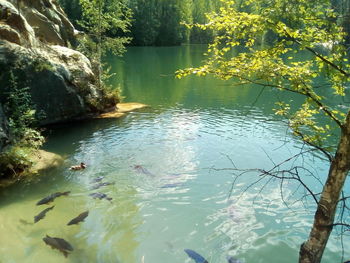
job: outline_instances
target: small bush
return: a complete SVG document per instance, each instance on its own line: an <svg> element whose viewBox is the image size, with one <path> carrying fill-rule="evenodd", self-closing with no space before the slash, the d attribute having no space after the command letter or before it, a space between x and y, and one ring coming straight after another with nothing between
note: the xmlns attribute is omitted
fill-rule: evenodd
<svg viewBox="0 0 350 263"><path fill-rule="evenodd" d="M2 176L2 178L18 176L24 171L28 168L32 166L32 162L30 161L30 157L33 153L33 148L29 147L24 147L21 145L14 145L16 146L11 146L7 148L4 152L0 153L0 179Z"/></svg>
<svg viewBox="0 0 350 263"><path fill-rule="evenodd" d="M4 152L0 153L0 177L6 177L10 175L14 176L20 174L32 165L29 157L31 156L32 152L40 147L44 140L39 131L35 128L37 123L35 115L36 114L33 103L32 103L30 91L26 81L19 81L14 72L21 70L18 66L7 73L7 85L4 94L3 100L5 113L8 118L10 145L6 148Z"/></svg>

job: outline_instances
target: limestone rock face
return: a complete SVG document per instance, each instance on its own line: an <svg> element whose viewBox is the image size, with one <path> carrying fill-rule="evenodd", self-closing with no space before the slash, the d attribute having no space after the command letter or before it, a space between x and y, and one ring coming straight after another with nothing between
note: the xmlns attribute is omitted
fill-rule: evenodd
<svg viewBox="0 0 350 263"><path fill-rule="evenodd" d="M41 114L41 124L48 124L83 118L103 111L114 106L115 102L107 97L104 91L97 86L97 81L90 62L83 54L70 48L77 42L74 34L75 30L55 0L0 0L0 103L6 104L6 92L8 92L10 73L15 73L17 80L28 87L36 112Z"/></svg>
<svg viewBox="0 0 350 263"><path fill-rule="evenodd" d="M22 16L11 2L12 1L0 0L0 28L4 29L9 28L13 29L10 31L16 32L20 39L19 44L24 46L31 47L35 46L36 41L35 40L35 34L33 28L27 23L26 19ZM10 41L9 37L3 39Z"/></svg>

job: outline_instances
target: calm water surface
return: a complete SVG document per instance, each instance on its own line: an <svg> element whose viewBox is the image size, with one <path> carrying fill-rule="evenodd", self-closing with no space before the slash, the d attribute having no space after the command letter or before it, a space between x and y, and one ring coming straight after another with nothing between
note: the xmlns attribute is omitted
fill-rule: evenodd
<svg viewBox="0 0 350 263"><path fill-rule="evenodd" d="M136 101L149 104L149 108L128 115L118 120L97 120L67 125L48 131L46 149L64 156L66 161L60 169L42 174L35 182L18 184L0 192L0 263L21 262L65 262L138 263L167 263L192 262L183 251L188 247L203 255L211 263L227 262L226 257L231 255L246 263L287 263L296 262L300 244L306 239L313 216L314 206L311 198L304 198L299 202L305 192L294 183L264 179L253 173L248 173L238 179L232 188L234 173L230 168L271 168L277 163L301 151L302 145L290 135L285 125L276 118L272 110L276 101L282 98L292 99L297 106L301 98L252 87L235 86L233 82L224 82L208 78L188 78L176 80L173 74L176 69L198 65L203 59L203 46L185 46L162 48L130 48L124 58L109 57L108 61L114 70L119 73L113 84L122 88L126 101ZM44 219L33 225L33 217L47 206L34 206L38 200L56 191L71 191L71 195L55 199L54 208ZM294 164L302 163L322 182L327 174L328 163L316 156L309 155L296 160ZM42 238L47 235L64 238L72 244L74 251L68 258L44 244ZM322 261L326 263L341 262L341 241L336 231ZM86 210L91 212L81 225L66 226L69 220ZM93 178L104 176L103 182L115 182L98 190L91 190ZM316 178L305 173L305 179L317 193L322 189ZM67 170L70 166L84 160L88 165L87 170L74 172ZM98 191L112 197L112 201L92 199L89 194ZM346 248L350 240L346 237L343 243ZM345 259L350 258L350 252L345 250ZM258 184L252 184L259 178L263 179Z"/></svg>

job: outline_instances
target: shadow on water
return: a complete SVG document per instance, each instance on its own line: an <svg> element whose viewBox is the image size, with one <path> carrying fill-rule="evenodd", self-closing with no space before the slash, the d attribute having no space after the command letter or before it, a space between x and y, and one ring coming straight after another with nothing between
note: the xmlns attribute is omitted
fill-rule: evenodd
<svg viewBox="0 0 350 263"><path fill-rule="evenodd" d="M87 120L79 122L75 122L50 126L46 128L43 135L46 137L46 142L43 149L50 151L50 150L54 151L59 154L63 154L72 153L76 150L80 142L87 140L95 135L93 134L97 132L102 132L109 129L124 123L123 119L126 117L122 117L119 119L99 119ZM64 144L61 143L64 142Z"/></svg>

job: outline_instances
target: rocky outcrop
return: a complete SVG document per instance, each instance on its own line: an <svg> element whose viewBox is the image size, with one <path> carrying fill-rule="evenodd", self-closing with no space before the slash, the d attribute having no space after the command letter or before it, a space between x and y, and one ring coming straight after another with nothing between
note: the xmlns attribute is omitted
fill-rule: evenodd
<svg viewBox="0 0 350 263"><path fill-rule="evenodd" d="M130 102L128 103L118 103L116 109L113 111L101 114L98 116L96 116L96 118L103 119L117 119L122 117L126 115L126 113L142 109L150 106L140 103Z"/></svg>
<svg viewBox="0 0 350 263"><path fill-rule="evenodd" d="M42 150L40 150L31 156L31 160L34 164L31 168L29 172L29 173L34 174L35 174L48 170L56 168L62 165L64 160L60 155Z"/></svg>
<svg viewBox="0 0 350 263"><path fill-rule="evenodd" d="M14 34L18 36L20 40L19 44L28 47L37 47L44 43L67 46L71 42L75 41L74 34L75 31L73 26L69 21L60 7L56 2L56 0L0 0L0 29L6 31L10 30ZM5 37L2 39L11 41Z"/></svg>
<svg viewBox="0 0 350 263"><path fill-rule="evenodd" d="M32 144L39 143L40 138L30 138L23 127L32 122L32 116L34 111L42 125L50 124L97 116L105 111L113 109L118 101L113 95L106 94L105 90L99 87L96 75L93 70L97 65L92 65L88 58L81 53L72 49L76 44L75 29L55 0L0 0L0 186L12 184L23 175L27 173L34 173L55 167L62 163L62 158L54 154L32 149L26 143L32 139Z"/></svg>
<svg viewBox="0 0 350 263"><path fill-rule="evenodd" d="M90 62L84 55L70 48L75 44L75 30L55 0L0 0L0 103L6 104L6 92L9 86L9 74L14 72L17 81L28 86L32 101L37 113L40 113L42 125L83 118L102 112L114 106L116 102L114 98L108 98L104 90L98 88L97 81Z"/></svg>

